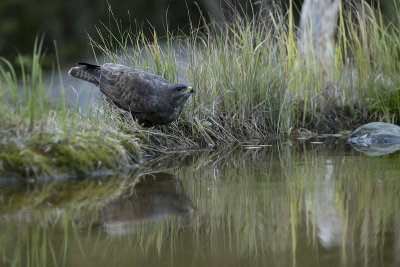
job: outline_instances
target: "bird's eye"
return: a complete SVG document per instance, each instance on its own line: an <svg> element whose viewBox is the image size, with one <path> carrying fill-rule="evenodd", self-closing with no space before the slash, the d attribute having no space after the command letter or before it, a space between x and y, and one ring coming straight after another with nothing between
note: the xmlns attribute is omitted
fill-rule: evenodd
<svg viewBox="0 0 400 267"><path fill-rule="evenodd" d="M183 87L179 87L178 86L177 91L181 91L185 88Z"/></svg>

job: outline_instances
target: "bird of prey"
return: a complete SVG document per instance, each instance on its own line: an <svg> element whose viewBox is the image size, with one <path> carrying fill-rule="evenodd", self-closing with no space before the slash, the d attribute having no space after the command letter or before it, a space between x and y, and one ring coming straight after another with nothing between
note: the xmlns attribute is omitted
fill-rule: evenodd
<svg viewBox="0 0 400 267"><path fill-rule="evenodd" d="M124 110L131 112L132 116L138 120L138 122L146 126L170 123L178 118L183 108L185 102L194 91L192 87L185 84L172 84L163 78L153 74L145 72L119 64L107 63L100 66L84 63L77 63L78 66L70 69L69 75L73 77L87 81L99 87L101 92L109 98L115 105Z"/></svg>

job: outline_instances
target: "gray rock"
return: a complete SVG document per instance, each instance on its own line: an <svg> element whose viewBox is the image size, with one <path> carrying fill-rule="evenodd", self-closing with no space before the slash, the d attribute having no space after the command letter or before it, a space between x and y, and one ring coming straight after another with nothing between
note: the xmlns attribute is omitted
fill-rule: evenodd
<svg viewBox="0 0 400 267"><path fill-rule="evenodd" d="M388 123L380 122L373 122L364 125L355 130L349 137L348 140L349 143L361 145L378 144L400 144L400 127L396 125Z"/></svg>

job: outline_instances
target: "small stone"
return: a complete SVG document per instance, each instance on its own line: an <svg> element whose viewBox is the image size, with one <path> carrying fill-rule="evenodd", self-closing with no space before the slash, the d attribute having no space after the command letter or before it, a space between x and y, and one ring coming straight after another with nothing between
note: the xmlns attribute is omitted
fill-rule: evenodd
<svg viewBox="0 0 400 267"><path fill-rule="evenodd" d="M364 125L355 130L349 137L348 140L349 143L358 144L374 144L378 143L387 144L396 144L400 143L400 127L396 125L388 123L380 122L373 122Z"/></svg>

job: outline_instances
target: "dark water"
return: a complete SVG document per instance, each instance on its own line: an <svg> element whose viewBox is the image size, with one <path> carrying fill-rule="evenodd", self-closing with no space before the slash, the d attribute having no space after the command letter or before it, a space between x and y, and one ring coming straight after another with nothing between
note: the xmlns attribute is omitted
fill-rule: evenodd
<svg viewBox="0 0 400 267"><path fill-rule="evenodd" d="M176 156L149 162L153 173L138 172L94 179L52 183L5 186L0 188L0 266L237 266L400 266L400 152L372 157L353 149L348 145L331 142L318 143L288 144L259 147L245 147L217 152L176 153Z"/></svg>

